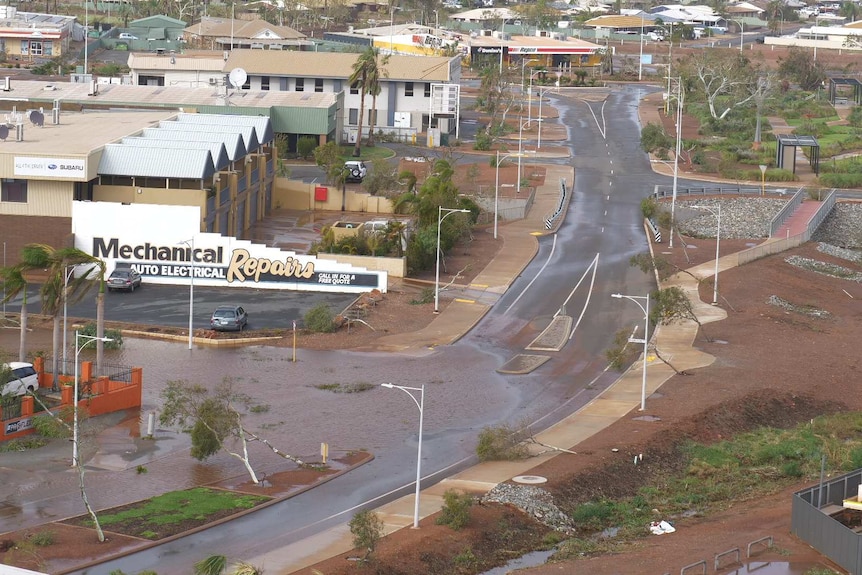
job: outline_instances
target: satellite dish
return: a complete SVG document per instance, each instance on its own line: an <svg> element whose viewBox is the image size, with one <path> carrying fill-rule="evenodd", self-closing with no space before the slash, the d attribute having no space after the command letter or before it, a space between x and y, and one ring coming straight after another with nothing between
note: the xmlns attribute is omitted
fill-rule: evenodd
<svg viewBox="0 0 862 575"><path fill-rule="evenodd" d="M35 126L40 127L44 126L44 115L41 111L37 110L32 110L29 115L30 122Z"/></svg>
<svg viewBox="0 0 862 575"><path fill-rule="evenodd" d="M245 83L248 77L247 73L244 69L240 68L234 68L229 74L229 81L232 86L236 89L240 89Z"/></svg>
<svg viewBox="0 0 862 575"><path fill-rule="evenodd" d="M9 134L9 127L6 125L0 125L0 140L4 141L8 138Z"/></svg>

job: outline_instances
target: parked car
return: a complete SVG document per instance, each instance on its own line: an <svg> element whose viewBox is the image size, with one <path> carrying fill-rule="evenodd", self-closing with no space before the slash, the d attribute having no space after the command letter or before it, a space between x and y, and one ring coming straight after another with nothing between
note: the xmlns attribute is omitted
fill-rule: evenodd
<svg viewBox="0 0 862 575"><path fill-rule="evenodd" d="M213 313L211 319L211 328L216 331L241 331L247 327L248 315L242 306L232 305L227 306L218 306Z"/></svg>
<svg viewBox="0 0 862 575"><path fill-rule="evenodd" d="M39 387L38 375L31 363L19 362L11 362L4 365L3 374L5 381L0 381L0 394L5 395L24 395L29 392L35 392Z"/></svg>
<svg viewBox="0 0 862 575"><path fill-rule="evenodd" d="M118 39L123 40L138 40L138 37L137 37L130 33L124 33L126 32L118 34Z"/></svg>
<svg viewBox="0 0 862 575"><path fill-rule="evenodd" d="M111 273L106 282L108 291L121 290L126 290L133 292L137 287L141 287L142 283L142 278L138 271L131 268L118 268Z"/></svg>
<svg viewBox="0 0 862 575"><path fill-rule="evenodd" d="M362 182L367 173L367 167L363 161L346 161L344 168L347 172L346 181Z"/></svg>

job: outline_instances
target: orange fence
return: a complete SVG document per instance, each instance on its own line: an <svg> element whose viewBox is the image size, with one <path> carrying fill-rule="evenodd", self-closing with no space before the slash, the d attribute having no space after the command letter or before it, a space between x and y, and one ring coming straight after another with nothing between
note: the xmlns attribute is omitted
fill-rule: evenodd
<svg viewBox="0 0 862 575"><path fill-rule="evenodd" d="M93 377L94 367L92 362L86 361L80 365L79 382L79 394L89 385L89 395L79 400L78 405L91 416L96 416L123 410L140 407L142 402L142 368L132 368L129 382L111 380L107 377ZM24 396L21 400L21 413L19 417L3 421L0 427L0 441L14 438L33 433L32 420L36 412L37 404L32 396ZM74 378L59 375L61 403L56 409L74 405ZM40 389L50 389L53 384L53 375L44 371L45 363L44 358L35 358L33 365L39 375Z"/></svg>

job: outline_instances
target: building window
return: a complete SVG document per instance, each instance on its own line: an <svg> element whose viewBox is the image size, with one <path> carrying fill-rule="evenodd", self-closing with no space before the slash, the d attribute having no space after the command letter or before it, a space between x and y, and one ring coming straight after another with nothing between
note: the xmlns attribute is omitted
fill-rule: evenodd
<svg viewBox="0 0 862 575"><path fill-rule="evenodd" d="M23 55L28 55L29 53L29 41L27 40L22 40L21 42L21 46L20 53Z"/></svg>
<svg viewBox="0 0 862 575"><path fill-rule="evenodd" d="M243 90L250 90L251 88L251 77L247 75L246 81L245 82L242 87Z"/></svg>
<svg viewBox="0 0 862 575"><path fill-rule="evenodd" d="M31 55L36 56L41 56L43 52L43 48L42 41L36 40L32 40L34 41L30 41L30 51Z"/></svg>
<svg viewBox="0 0 862 575"><path fill-rule="evenodd" d="M412 97L414 94L414 83L412 82L405 82L405 96Z"/></svg>
<svg viewBox="0 0 862 575"><path fill-rule="evenodd" d="M317 93L322 93L324 90L324 84L323 79L317 78L319 79L315 79L315 90L313 90Z"/></svg>
<svg viewBox="0 0 862 575"><path fill-rule="evenodd" d="M268 76L262 76L261 79L261 88L259 88L263 91L267 91L270 90L270 77Z"/></svg>
<svg viewBox="0 0 862 575"><path fill-rule="evenodd" d="M358 108L350 108L348 111L348 125L356 125L358 122L358 115L359 111Z"/></svg>
<svg viewBox="0 0 862 575"><path fill-rule="evenodd" d="M431 94L431 83L425 83L424 88L424 97L429 98L430 98Z"/></svg>
<svg viewBox="0 0 862 575"><path fill-rule="evenodd" d="M295 82L295 91L299 92L303 92L304 90L304 78L297 78Z"/></svg>
<svg viewBox="0 0 862 575"><path fill-rule="evenodd" d="M2 181L2 190L0 190L0 202L8 202L27 203L27 180L13 179L8 179L4 178Z"/></svg>
<svg viewBox="0 0 862 575"><path fill-rule="evenodd" d="M43 48L44 56L52 56L53 54L53 41L44 41L43 44Z"/></svg>
<svg viewBox="0 0 862 575"><path fill-rule="evenodd" d="M350 85L350 94L354 95L359 94L359 86L358 82L356 82Z"/></svg>

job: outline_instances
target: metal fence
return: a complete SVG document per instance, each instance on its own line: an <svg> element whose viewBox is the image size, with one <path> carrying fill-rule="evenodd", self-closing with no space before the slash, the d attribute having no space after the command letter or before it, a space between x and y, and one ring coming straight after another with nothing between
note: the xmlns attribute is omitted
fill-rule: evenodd
<svg viewBox="0 0 862 575"><path fill-rule="evenodd" d="M831 515L843 509L843 500L857 497L862 478L862 468L829 481L795 493L792 500L791 521L791 532L852 574L862 574L862 536L858 533L834 519Z"/></svg>
<svg viewBox="0 0 862 575"><path fill-rule="evenodd" d="M761 187L738 187L698 187L678 188L676 193L677 197L682 196L693 196L697 197L726 195L755 196L785 197L790 192L785 189L766 189L762 192ZM668 199L673 197L673 188L669 185L657 185L652 196L656 199Z"/></svg>
<svg viewBox="0 0 862 575"><path fill-rule="evenodd" d="M803 201L805 194L804 188L799 188L798 190L791 199L778 213L770 222L769 237L773 237L780 228L793 212Z"/></svg>
<svg viewBox="0 0 862 575"><path fill-rule="evenodd" d="M21 398L19 395L18 397L4 398L2 405L2 415L0 415L0 420L5 421L21 417Z"/></svg>

